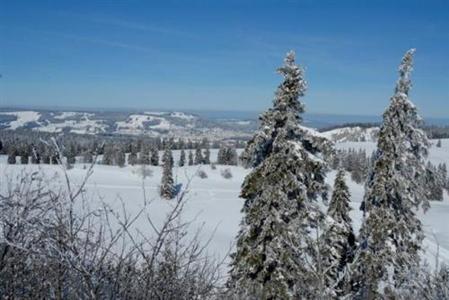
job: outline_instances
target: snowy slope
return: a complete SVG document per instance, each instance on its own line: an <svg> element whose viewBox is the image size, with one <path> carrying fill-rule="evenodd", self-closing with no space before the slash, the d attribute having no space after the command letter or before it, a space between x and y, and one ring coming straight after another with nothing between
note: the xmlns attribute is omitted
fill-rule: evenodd
<svg viewBox="0 0 449 300"><path fill-rule="evenodd" d="M33 111L20 111L16 112L12 112L0 113L6 115L15 116L16 120L10 122L8 127L6 128L14 130L22 127L25 126L30 123L38 121L40 117L40 113Z"/></svg>
<svg viewBox="0 0 449 300"><path fill-rule="evenodd" d="M186 188L187 183L193 178L189 187L188 199L184 220L194 220L193 227L199 227L204 224L202 237L206 240L213 235L209 248L210 252L222 257L226 255L238 231L241 217L240 210L244 201L238 197L243 179L249 171L240 167L217 166L217 170L212 170L210 166L192 166L182 168L176 167L173 172L177 182ZM144 180L138 175L140 166L119 168L120 167L97 165L87 187L92 205L99 204L101 199L118 209L122 206L118 198L122 198L129 213L137 213L143 202L143 186L149 198L153 200L150 206L150 215L156 223L160 223L173 202L159 199L158 190L161 174L161 167L149 167L154 174ZM447 224L447 217L449 213L449 197L445 194L445 200L441 202L432 202L430 210L425 214L421 213L426 235L424 244L426 249L425 258L433 267L438 246L440 259L449 263L449 228ZM58 166L6 165L6 157L2 156L0 160L0 184L4 189L3 181L7 177L13 177L24 169L29 172L39 168L50 177L61 172ZM348 176L347 180L351 192L352 206L351 216L353 220L354 229L358 230L362 221L362 216L359 208L364 192L363 186L352 182ZM449 162L449 140L443 140L443 148L432 148L430 152L430 160L434 162L443 161ZM85 172L82 164L78 164L68 173L74 182L80 182ZM141 231L151 233L148 224L144 219L139 219L135 226ZM224 179L219 173L225 168L230 168L233 175L232 179ZM194 176L200 167L207 172L208 178L202 179ZM369 148L375 147L373 143L350 143L352 147L357 146ZM336 172L330 172L326 180L332 186ZM60 182L53 180L48 184L62 184L62 178L58 176ZM214 162L217 153L214 149L211 154L211 158ZM175 160L179 159L179 151L174 151ZM337 147L345 147L348 143L337 144Z"/></svg>
<svg viewBox="0 0 449 300"><path fill-rule="evenodd" d="M69 132L79 134L103 134L146 135L155 137L164 136L171 136L188 138L194 140L199 140L206 138L213 140L219 140L231 138L249 138L251 128L247 123L231 122L202 118L196 115L178 111L168 111L122 112L116 112L46 111L0 111L0 129L16 130L21 129L53 133Z"/></svg>
<svg viewBox="0 0 449 300"><path fill-rule="evenodd" d="M376 141L379 130L379 127L364 128L357 126L353 127L346 127L329 130L322 133L325 137L334 142L356 142L369 141L373 142Z"/></svg>

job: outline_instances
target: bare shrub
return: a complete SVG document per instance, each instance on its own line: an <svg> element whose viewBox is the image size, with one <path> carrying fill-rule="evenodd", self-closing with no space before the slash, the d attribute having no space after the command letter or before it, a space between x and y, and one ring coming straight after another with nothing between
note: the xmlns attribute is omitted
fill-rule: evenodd
<svg viewBox="0 0 449 300"><path fill-rule="evenodd" d="M208 178L208 177L207 173L203 170L198 170L196 173L197 176L202 179Z"/></svg>
<svg viewBox="0 0 449 300"><path fill-rule="evenodd" d="M72 184L65 167L60 164L63 184L52 178L47 178L39 172L22 173L1 183L7 187L0 191L0 296L10 299L208 299L214 296L219 286L221 263L207 256L206 249L208 243L200 242L200 231L188 238L189 222L180 221L185 201L185 191L180 193L161 226L157 226L150 217L150 201L145 199L142 209L133 215L128 213L123 202L121 210L112 209L105 203L94 209L89 206L93 201L86 193L85 187L95 164L91 164L82 183ZM135 221L144 218L152 232L143 233L133 228Z"/></svg>
<svg viewBox="0 0 449 300"><path fill-rule="evenodd" d="M222 177L226 179L229 179L233 177L231 170L228 168L221 170L221 172L220 172Z"/></svg>

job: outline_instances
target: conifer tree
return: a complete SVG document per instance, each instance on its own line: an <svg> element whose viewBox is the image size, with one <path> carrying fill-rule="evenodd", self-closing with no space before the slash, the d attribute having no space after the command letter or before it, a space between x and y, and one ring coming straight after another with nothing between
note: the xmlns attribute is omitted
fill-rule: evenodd
<svg viewBox="0 0 449 300"><path fill-rule="evenodd" d="M441 169L438 168L433 165L432 165L430 161L428 161L426 167L426 185L429 199L432 200L442 201L443 199L444 190L445 186L445 178L443 173L441 173Z"/></svg>
<svg viewBox="0 0 449 300"><path fill-rule="evenodd" d="M151 150L151 158L150 162L152 166L158 166L159 164L159 152L157 148L156 147L152 147Z"/></svg>
<svg viewBox="0 0 449 300"><path fill-rule="evenodd" d="M118 147L115 152L115 163L120 167L124 167L126 163L126 156L124 151L122 147Z"/></svg>
<svg viewBox="0 0 449 300"><path fill-rule="evenodd" d="M111 144L107 144L106 146L105 144L104 150L102 162L102 164L107 165L113 165L114 161L114 153L113 148Z"/></svg>
<svg viewBox="0 0 449 300"><path fill-rule="evenodd" d="M66 163L69 168L74 164L75 164L76 160L76 146L73 144L75 143L70 143L65 152L66 159Z"/></svg>
<svg viewBox="0 0 449 300"><path fill-rule="evenodd" d="M183 149L181 149L180 155L179 166L182 167L184 166L186 161L186 157L185 150Z"/></svg>
<svg viewBox="0 0 449 300"><path fill-rule="evenodd" d="M191 150L189 150L188 159L188 165L190 166L194 165L194 163L193 154Z"/></svg>
<svg viewBox="0 0 449 300"><path fill-rule="evenodd" d="M174 198L175 194L174 182L173 178L172 171L173 164L171 158L172 157L171 150L167 148L164 152L162 162L163 162L162 169L162 174L160 192L161 197L166 199L170 199Z"/></svg>
<svg viewBox="0 0 449 300"><path fill-rule="evenodd" d="M137 152L137 148L132 144L130 146L130 152L128 156L128 164L133 166L133 165L137 164L138 160Z"/></svg>
<svg viewBox="0 0 449 300"><path fill-rule="evenodd" d="M365 196L361 208L365 214L359 237L360 245L355 262L355 270L353 274L355 297L362 299L371 299L381 297L387 293L391 294L401 288L406 288L406 277L419 263L419 251L424 235L421 222L416 215L415 209L420 206L427 208L428 202L424 185L425 166L424 159L427 155L428 141L424 132L420 130L421 120L418 115L416 107L411 103L408 96L411 87L410 74L412 70L412 61L414 49L407 52L403 58L399 70L399 78L389 106L383 116L383 122L379 134L374 165L365 188Z"/></svg>
<svg viewBox="0 0 449 300"><path fill-rule="evenodd" d="M261 127L245 150L245 158L257 167L245 178L240 196L245 199L241 227L237 237L237 250L232 255L230 277L228 284L231 294L238 299L306 299L315 297L318 280L309 263L314 260L315 253L312 247L316 242L310 234L322 216L316 200L318 196L326 194L325 174L326 166L320 153L327 141L315 136L299 125L304 108L299 98L303 96L306 88L303 72L295 63L295 52L289 52L282 67L277 70L285 78L277 90L272 108L263 114Z"/></svg>
<svg viewBox="0 0 449 300"><path fill-rule="evenodd" d="M203 164L203 159L204 161L201 149L199 145L198 146L195 150L195 155L194 164L196 165Z"/></svg>
<svg viewBox="0 0 449 300"><path fill-rule="evenodd" d="M210 164L210 149L208 145L207 144L205 151L204 150L203 163L206 164Z"/></svg>
<svg viewBox="0 0 449 300"><path fill-rule="evenodd" d="M332 195L327 212L326 227L321 239L323 247L322 257L324 258L325 282L328 290L327 294L331 297L340 297L346 294L349 290L347 279L344 275L348 264L352 262L355 249L355 236L351 225L352 221L349 215L350 207L350 193L345 181L345 173L341 168L336 176Z"/></svg>
<svg viewBox="0 0 449 300"><path fill-rule="evenodd" d="M151 151L151 155L153 153L151 148L151 150L150 149L146 143L143 143L141 147L140 152L139 160L140 164L145 165L149 165L151 161L150 160L150 151Z"/></svg>
<svg viewBox="0 0 449 300"><path fill-rule="evenodd" d="M29 160L29 150L27 146L26 145L22 145L22 147L20 151L20 163L23 164L28 164Z"/></svg>
<svg viewBox="0 0 449 300"><path fill-rule="evenodd" d="M7 160L8 164L16 164L17 151L15 147L13 146L11 146L9 151Z"/></svg>
<svg viewBox="0 0 449 300"><path fill-rule="evenodd" d="M171 150L170 145L166 145L167 149L164 152L162 159L162 163L164 164L168 163L172 168L174 166L174 162L173 155ZM168 160L167 162L165 161Z"/></svg>

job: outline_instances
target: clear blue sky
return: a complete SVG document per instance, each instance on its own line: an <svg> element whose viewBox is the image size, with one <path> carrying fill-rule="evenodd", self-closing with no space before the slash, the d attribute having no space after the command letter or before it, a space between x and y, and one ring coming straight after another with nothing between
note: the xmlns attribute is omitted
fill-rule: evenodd
<svg viewBox="0 0 449 300"><path fill-rule="evenodd" d="M207 1L118 1L26 1L0 0L0 106L14 105L92 107L107 107L226 110L263 110L271 104L273 93L281 78L274 72L289 49L295 49L299 63L305 67L309 88L305 101L308 112L371 115L381 113L389 102L397 75L397 66L404 52L411 47L417 47L412 98L424 116L449 117L449 1L380 1L314 1L310 0L262 1L249 0Z"/></svg>

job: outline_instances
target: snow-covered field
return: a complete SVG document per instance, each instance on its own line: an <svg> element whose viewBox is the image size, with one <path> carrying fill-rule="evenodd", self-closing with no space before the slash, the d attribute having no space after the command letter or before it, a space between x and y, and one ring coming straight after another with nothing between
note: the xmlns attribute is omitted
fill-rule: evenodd
<svg viewBox="0 0 449 300"><path fill-rule="evenodd" d="M203 236L205 241L213 234L209 247L209 252L221 257L225 256L232 245L239 228L241 216L240 212L243 202L239 197L241 184L248 171L240 167L219 166L214 170L207 164L203 166L176 167L173 172L177 182L185 189L190 180L187 202L183 216L183 220L193 220L192 229L203 225ZM148 167L153 171L153 175L143 180L139 174L139 166L122 167L97 165L87 185L88 194L92 206L100 205L100 199L117 209L121 209L121 200L125 205L129 214L137 213L143 205L144 193L151 199L149 214L156 223L160 223L174 202L158 198L158 187L160 183L161 167ZM421 213L426 235L425 245L426 251L425 257L432 266L435 262L435 255L439 249L439 259L449 263L449 228L447 221L449 214L449 197L445 194L445 200L441 202L432 202L430 210L425 214ZM4 190L6 178L12 178L24 170L28 172L39 170L45 173L48 178L60 178L55 180L51 180L49 184L62 184L61 170L59 166L11 165L6 165L6 157L0 157L0 188ZM352 207L351 216L353 220L355 230L359 229L362 216L359 210L360 203L364 192L363 186L352 182L348 177L348 182L352 197ZM443 140L443 148L432 147L429 158L433 163L445 162L449 163L449 140ZM374 150L375 144L367 142L338 143L337 148L363 148L369 151ZM80 163L67 172L74 183L80 182L86 172ZM136 222L135 226L141 231L151 233L151 230L144 217ZM226 168L230 168L233 177L229 179L224 179L219 172ZM208 178L202 179L195 175L199 168L207 172ZM329 172L327 179L328 183L332 185L336 172ZM174 155L176 161L180 155L176 150ZM217 151L213 151L211 156L214 161Z"/></svg>

